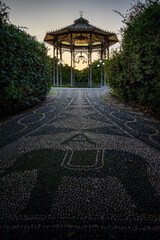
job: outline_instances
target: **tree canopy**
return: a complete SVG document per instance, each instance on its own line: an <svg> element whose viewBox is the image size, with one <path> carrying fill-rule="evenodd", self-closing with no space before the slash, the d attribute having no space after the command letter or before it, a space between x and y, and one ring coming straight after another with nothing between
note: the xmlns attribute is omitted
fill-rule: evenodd
<svg viewBox="0 0 160 240"><path fill-rule="evenodd" d="M127 14L120 14L123 18L124 26L121 31L122 33L122 48L119 53L115 53L114 57L110 60L108 69L109 81L110 86L112 87L117 94L127 101L133 101L140 104L148 107L156 113L160 113L160 44L160 2L156 0L147 0L144 2L137 1L137 3L132 5L131 9L127 10Z"/></svg>

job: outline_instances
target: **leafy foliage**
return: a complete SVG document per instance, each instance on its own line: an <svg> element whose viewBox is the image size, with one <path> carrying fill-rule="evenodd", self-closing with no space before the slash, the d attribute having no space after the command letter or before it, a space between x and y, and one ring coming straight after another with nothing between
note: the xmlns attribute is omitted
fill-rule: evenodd
<svg viewBox="0 0 160 240"><path fill-rule="evenodd" d="M156 0L146 0L145 3L139 1L133 5L126 15L122 15L125 26L122 30L122 49L119 53L115 53L114 57L108 62L108 68L107 68L109 79L109 84L114 90L117 94L127 101L133 101L142 105L148 106L153 111L156 113L160 113L160 45L160 41L159 43L160 35L160 2Z"/></svg>
<svg viewBox="0 0 160 240"><path fill-rule="evenodd" d="M100 67L96 66L99 64L100 66L99 60L95 61L92 64L92 83L98 86L99 85L101 84L101 65ZM77 72L77 76L76 80L80 83L88 83L88 79L89 69L88 67L82 70ZM104 73L104 66L102 66L102 77ZM103 63L104 61L106 62L108 61L104 60L103 59Z"/></svg>
<svg viewBox="0 0 160 240"><path fill-rule="evenodd" d="M9 22L9 12L6 10L11 9L7 6L6 5L6 4L1 2L0 0L0 24Z"/></svg>
<svg viewBox="0 0 160 240"><path fill-rule="evenodd" d="M1 63L0 84L0 116L13 113L25 108L33 105L41 101L45 97L48 92L50 88L51 82L51 69L50 60L47 54L47 50L44 44L40 43L33 37L28 34L23 30L19 27L17 27L8 22L9 21L8 16L7 9L6 5L0 2L0 39L1 43L0 48Z"/></svg>

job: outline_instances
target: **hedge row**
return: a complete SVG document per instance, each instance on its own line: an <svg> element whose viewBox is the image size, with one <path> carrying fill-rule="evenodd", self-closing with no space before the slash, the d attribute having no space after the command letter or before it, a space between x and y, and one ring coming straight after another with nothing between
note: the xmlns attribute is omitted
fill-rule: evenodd
<svg viewBox="0 0 160 240"><path fill-rule="evenodd" d="M40 43L33 37L28 34L20 28L13 25L2 19L2 15L1 13L0 29L0 54L1 58L0 83L0 116L3 116L7 114L12 114L20 110L33 105L41 101L45 97L48 92L50 88L51 82L51 66L49 57L47 55L47 50L44 44ZM2 13L2 2L1 4L1 11ZM3 6L4 9L4 3Z"/></svg>
<svg viewBox="0 0 160 240"><path fill-rule="evenodd" d="M108 60L107 69L109 81L109 84L118 95L126 101L133 101L142 105L149 107L155 114L160 114L160 1L154 1L148 0L143 3L139 2L132 7L128 15L124 17L124 21L126 26L123 30L122 50L118 53L117 52L109 62Z"/></svg>

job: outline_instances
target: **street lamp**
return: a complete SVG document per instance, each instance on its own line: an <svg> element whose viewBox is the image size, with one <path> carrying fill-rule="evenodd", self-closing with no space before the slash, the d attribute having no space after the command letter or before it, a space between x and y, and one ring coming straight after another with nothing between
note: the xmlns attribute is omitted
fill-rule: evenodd
<svg viewBox="0 0 160 240"><path fill-rule="evenodd" d="M104 86L106 86L106 71L105 62L103 62L104 70Z"/></svg>
<svg viewBox="0 0 160 240"><path fill-rule="evenodd" d="M101 58L99 61L99 65L98 63L97 67L101 67L101 88L103 85L103 78L102 77L103 71L102 67L103 63Z"/></svg>
<svg viewBox="0 0 160 240"><path fill-rule="evenodd" d="M62 65L64 68L65 64L63 60L59 60L58 65L60 65L60 87L62 84ZM57 85L58 87L58 84Z"/></svg>
<svg viewBox="0 0 160 240"><path fill-rule="evenodd" d="M105 62L102 61L102 59L100 59L98 65L97 63L97 67L101 67L101 86L103 86L103 68L102 68L104 65L104 86L106 86L106 75Z"/></svg>

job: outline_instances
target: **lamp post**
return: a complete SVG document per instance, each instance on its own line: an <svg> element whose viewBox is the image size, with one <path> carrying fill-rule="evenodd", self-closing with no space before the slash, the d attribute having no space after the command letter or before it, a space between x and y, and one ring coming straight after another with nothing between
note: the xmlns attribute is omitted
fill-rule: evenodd
<svg viewBox="0 0 160 240"><path fill-rule="evenodd" d="M65 65L64 61L61 62L62 68L62 69L66 66ZM62 86L62 81L61 84ZM63 72L64 71L62 71L62 72ZM63 77L63 74L62 75ZM64 83L63 82L63 84L64 84Z"/></svg>
<svg viewBox="0 0 160 240"><path fill-rule="evenodd" d="M58 63L58 67L60 64L60 87L62 84L62 65L64 68L65 65L63 61L64 60L60 60Z"/></svg>
<svg viewBox="0 0 160 240"><path fill-rule="evenodd" d="M104 86L106 86L106 71L105 62L103 62L104 68Z"/></svg>
<svg viewBox="0 0 160 240"><path fill-rule="evenodd" d="M61 59L58 63L57 67L58 71L57 69L57 76L58 74L57 79L57 87L59 87L60 86L59 81L59 66L61 62ZM61 68L60 70L60 81L61 79Z"/></svg>
<svg viewBox="0 0 160 240"><path fill-rule="evenodd" d="M105 71L105 64L102 60L101 58L99 61L99 65L98 63L97 67L101 67L101 88L103 85L103 64L104 66L104 73ZM104 84L105 86L105 82L104 80Z"/></svg>
<svg viewBox="0 0 160 240"><path fill-rule="evenodd" d="M89 65L87 66L88 70L88 88L90 85L90 70L89 72L90 66Z"/></svg>

